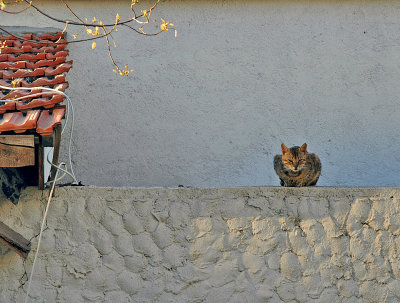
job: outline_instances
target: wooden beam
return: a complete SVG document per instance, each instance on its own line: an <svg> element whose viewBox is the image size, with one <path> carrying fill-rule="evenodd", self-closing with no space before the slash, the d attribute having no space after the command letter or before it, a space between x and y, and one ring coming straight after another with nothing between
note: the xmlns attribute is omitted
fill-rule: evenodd
<svg viewBox="0 0 400 303"><path fill-rule="evenodd" d="M38 152L38 188L39 190L43 190L45 181L44 178L44 148L40 143L37 148Z"/></svg>
<svg viewBox="0 0 400 303"><path fill-rule="evenodd" d="M52 164L56 165L57 166L58 165L60 148L61 140L62 125L58 125L55 129L54 136L54 147ZM57 169L53 166L51 168L50 180L53 181L55 177Z"/></svg>
<svg viewBox="0 0 400 303"><path fill-rule="evenodd" d="M0 135L0 143L10 145L23 146L27 146L34 147L34 135Z"/></svg>
<svg viewBox="0 0 400 303"><path fill-rule="evenodd" d="M30 251L31 243L21 235L13 230L2 222L0 222L0 242L4 244L11 249L20 255L20 256L25 258L29 252Z"/></svg>
<svg viewBox="0 0 400 303"><path fill-rule="evenodd" d="M35 152L34 135L0 135L0 167L16 167L31 166L35 165Z"/></svg>

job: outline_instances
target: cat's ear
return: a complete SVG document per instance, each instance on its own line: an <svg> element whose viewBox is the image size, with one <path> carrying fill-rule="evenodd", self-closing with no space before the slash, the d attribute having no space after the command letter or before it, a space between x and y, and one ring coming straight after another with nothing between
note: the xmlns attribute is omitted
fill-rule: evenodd
<svg viewBox="0 0 400 303"><path fill-rule="evenodd" d="M283 155L288 152L289 149L284 145L286 144L281 144L282 155Z"/></svg>
<svg viewBox="0 0 400 303"><path fill-rule="evenodd" d="M300 147L300 151L304 153L307 153L307 144L305 143Z"/></svg>

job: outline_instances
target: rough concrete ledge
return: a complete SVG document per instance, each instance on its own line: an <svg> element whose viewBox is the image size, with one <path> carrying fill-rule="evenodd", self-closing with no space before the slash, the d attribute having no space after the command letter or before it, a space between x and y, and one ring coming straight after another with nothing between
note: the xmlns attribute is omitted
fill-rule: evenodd
<svg viewBox="0 0 400 303"><path fill-rule="evenodd" d="M302 188L260 187L196 189L188 188L167 189L163 188L137 189L71 187L57 189L50 210L30 294L31 302L291 302L400 302L400 188L338 188L324 187ZM47 199L47 191L41 192L33 187L24 191L17 207L4 199L0 200L0 220L32 241L32 250L26 260L0 246L0 302L23 302L27 287L27 277L30 273L42 216Z"/></svg>
<svg viewBox="0 0 400 303"><path fill-rule="evenodd" d="M62 31L62 29L55 28L51 27L36 27L16 26L4 26L0 24L0 27L7 31L8 32L14 34L31 34L33 33L40 36L40 35L47 34L54 34L58 33ZM5 32L1 30L0 29L0 34L5 34Z"/></svg>

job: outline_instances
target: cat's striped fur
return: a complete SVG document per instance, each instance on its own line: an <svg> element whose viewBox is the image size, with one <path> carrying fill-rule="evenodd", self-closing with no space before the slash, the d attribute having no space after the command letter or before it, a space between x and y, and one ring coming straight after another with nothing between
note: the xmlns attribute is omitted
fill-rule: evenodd
<svg viewBox="0 0 400 303"><path fill-rule="evenodd" d="M312 186L316 185L317 182L321 173L321 163L319 157L312 153L307 153L307 144L305 143L300 147L296 146L288 148L283 144L281 145L282 155L276 155L274 158L274 168L281 182L281 186L291 187Z"/></svg>

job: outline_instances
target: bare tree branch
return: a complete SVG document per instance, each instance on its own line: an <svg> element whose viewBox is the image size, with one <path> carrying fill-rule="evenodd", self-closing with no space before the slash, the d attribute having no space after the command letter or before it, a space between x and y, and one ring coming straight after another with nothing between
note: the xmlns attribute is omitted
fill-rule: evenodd
<svg viewBox="0 0 400 303"><path fill-rule="evenodd" d="M126 65L125 69L121 69L116 62L113 57L110 46L110 38L114 40L111 34L118 31L118 27L123 26L133 31L138 34L146 36L155 36L165 31L167 31L174 25L161 19L160 28L158 32L152 33L148 33L144 31L144 27L150 23L150 17L153 10L157 7L161 0L157 0L151 7L146 10L142 10L138 16L134 7L139 0L131 0L130 9L134 16L122 21L118 13L114 23L109 23L105 24L94 17L90 24L86 18L81 18L69 5L66 0L60 0L66 8L77 20L70 20L57 18L46 12L37 6L33 4L33 0L18 0L10 1L0 0L0 13L12 14L14 15L19 14L29 9L33 9L39 14L55 22L64 24L64 29L61 33L65 33L69 26L81 27L77 33L72 35L74 39L67 41L60 39L57 41L41 41L41 43L52 45L61 43L66 44L92 41L92 50L97 46L95 40L100 39L106 39L107 51L112 63L117 68L113 71L121 75L128 75L132 70L128 70ZM0 30L12 37L24 41L34 41L11 32L5 28L0 26ZM14 11L6 10L5 7L11 5L17 6L23 2L26 6L19 10ZM80 39L76 38L84 32L90 37ZM131 25L135 22L139 27L138 29ZM8 39L0 36L0 42Z"/></svg>

